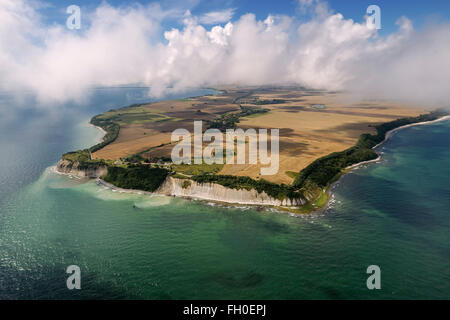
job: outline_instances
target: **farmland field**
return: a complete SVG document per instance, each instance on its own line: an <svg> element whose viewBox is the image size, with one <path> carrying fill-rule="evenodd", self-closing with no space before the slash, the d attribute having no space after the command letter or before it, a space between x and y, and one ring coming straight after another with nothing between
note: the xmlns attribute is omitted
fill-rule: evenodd
<svg viewBox="0 0 450 320"><path fill-rule="evenodd" d="M149 160L169 157L172 149L171 140L172 131L179 128L184 128L192 132L194 120L203 120L203 130L207 130L209 124L213 123L225 126L232 125L244 129L253 128L280 129L280 165L278 173L272 176L264 176L264 179L277 183L291 183L294 178L291 172L298 172L316 159L334 152L346 149L354 145L362 133L375 133L373 126L400 118L416 116L424 113L424 109L393 102L350 99L345 93L308 90L298 87L225 87L220 89L221 93L179 100L172 100L132 106L110 111L99 116L104 119L108 119L120 125L120 131L116 140L93 154L94 158L115 160L139 153ZM246 176L256 179L260 178L260 164L249 165L225 164L218 174Z"/></svg>

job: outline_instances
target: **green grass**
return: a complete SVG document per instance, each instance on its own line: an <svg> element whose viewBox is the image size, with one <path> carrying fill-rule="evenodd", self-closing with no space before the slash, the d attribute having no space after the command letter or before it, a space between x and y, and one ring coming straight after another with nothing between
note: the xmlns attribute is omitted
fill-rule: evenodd
<svg viewBox="0 0 450 320"><path fill-rule="evenodd" d="M187 181L183 181L182 186L183 189L186 189L190 187L192 183L191 182L190 180L185 180Z"/></svg>
<svg viewBox="0 0 450 320"><path fill-rule="evenodd" d="M286 103L286 100L280 99L271 99L265 100L263 99L261 100L256 99L250 102L251 104L260 105L280 104L282 104Z"/></svg>
<svg viewBox="0 0 450 320"><path fill-rule="evenodd" d="M63 155L62 158L64 160L70 161L72 167L75 163L77 165L77 169L83 170L84 169L94 169L105 166L111 165L112 161L108 160L98 159L91 159L90 154L88 149L83 150L79 150L74 152L70 152Z"/></svg>
<svg viewBox="0 0 450 320"><path fill-rule="evenodd" d="M236 129L239 122L241 118L257 117L263 114L267 114L271 109L265 109L257 107L252 107L244 106L240 105L240 112L231 112L221 115L214 120L209 123L209 128L215 128L224 131L227 129Z"/></svg>
<svg viewBox="0 0 450 320"><path fill-rule="evenodd" d="M113 122L120 125L126 125L139 123L143 123L164 121L168 121L174 119L162 113L164 112L160 110L155 110L145 107L141 105L134 105L118 109L114 109L102 114L95 117L100 120L105 120Z"/></svg>
<svg viewBox="0 0 450 320"><path fill-rule="evenodd" d="M163 114L160 114L156 112L145 112L135 113L114 113L107 117L103 117L100 119L108 120L116 123L120 125L126 125L140 123L144 123L166 121L171 120L172 118Z"/></svg>
<svg viewBox="0 0 450 320"><path fill-rule="evenodd" d="M70 152L63 155L62 158L63 160L67 160L73 162L80 162L89 161L90 159L89 151L87 150L77 150L79 151Z"/></svg>
<svg viewBox="0 0 450 320"><path fill-rule="evenodd" d="M177 173L170 175L174 178L181 179L189 179L189 177L179 173Z"/></svg>
<svg viewBox="0 0 450 320"><path fill-rule="evenodd" d="M261 117L259 116L270 114L270 111L266 111L264 112L254 113L250 115L242 116L242 118L252 118Z"/></svg>
<svg viewBox="0 0 450 320"><path fill-rule="evenodd" d="M290 177L294 179L296 179L299 174L298 172L290 171L286 171L285 174Z"/></svg>
<svg viewBox="0 0 450 320"><path fill-rule="evenodd" d="M221 171L224 165L222 164L213 164L209 165L204 163L202 164L187 164L173 165L172 167L175 172L191 176L197 175L208 174L216 174Z"/></svg>
<svg viewBox="0 0 450 320"><path fill-rule="evenodd" d="M325 206L328 201L328 193L326 192L322 192L318 198L313 202L313 206L317 208L321 208L321 207Z"/></svg>
<svg viewBox="0 0 450 320"><path fill-rule="evenodd" d="M281 210L286 211L297 214L309 214L322 208L327 204L328 200L328 196L327 192L323 192L314 200L304 205L299 208L294 209L292 208L280 208Z"/></svg>

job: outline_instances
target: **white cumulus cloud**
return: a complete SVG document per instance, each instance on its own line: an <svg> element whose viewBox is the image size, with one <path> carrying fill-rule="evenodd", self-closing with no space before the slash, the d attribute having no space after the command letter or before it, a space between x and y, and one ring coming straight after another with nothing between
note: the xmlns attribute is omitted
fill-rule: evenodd
<svg viewBox="0 0 450 320"><path fill-rule="evenodd" d="M227 9L218 11L214 11L206 13L200 17L199 21L203 24L208 24L206 25L225 23L230 21L234 15L235 9L231 8Z"/></svg>
<svg viewBox="0 0 450 320"><path fill-rule="evenodd" d="M83 19L88 19L80 31L69 30L63 25L45 25L33 3L23 0L0 0L0 90L30 90L44 103L77 100L86 95L87 89L93 86L110 86L140 83L151 87L150 95L161 96L169 86L176 91L194 87L227 84L258 85L292 83L310 87L337 90L348 90L362 96L406 100L424 104L449 104L450 60L450 24L442 23L416 32L411 21L404 17L399 19L398 31L385 38L378 35L377 31L367 28L366 24L347 19L340 13L322 12L306 22L300 21L294 17L271 15L260 21L251 12L223 25L205 25L200 18L185 13L183 27L164 30L162 21L170 14L157 4L124 6L117 8L104 3L92 12L82 12ZM323 3L311 0L311 5L315 8Z"/></svg>

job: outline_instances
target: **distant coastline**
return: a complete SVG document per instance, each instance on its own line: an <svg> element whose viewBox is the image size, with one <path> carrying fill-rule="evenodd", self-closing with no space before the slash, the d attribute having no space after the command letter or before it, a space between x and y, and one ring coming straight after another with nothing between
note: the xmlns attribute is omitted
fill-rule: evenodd
<svg viewBox="0 0 450 320"><path fill-rule="evenodd" d="M409 124L391 130L387 132L384 140L371 149L375 150L381 146L389 140L395 132L411 127L416 126L433 124L434 123L443 121L448 120L450 119L450 115L445 115L447 116L442 116L441 118L434 120L427 121ZM359 166L371 163L375 163L380 161L382 160L382 156L379 152L379 157L375 159L361 162L350 166L344 169L350 171L359 167Z"/></svg>
<svg viewBox="0 0 450 320"><path fill-rule="evenodd" d="M328 198L326 206L318 211L325 211L329 207L334 187L340 183L341 178L345 175L358 168L366 164L379 163L383 158L381 153L377 152L378 158L372 160L360 162L350 166L344 169L344 170L336 181L332 183L328 189L327 194L328 192ZM434 120L433 120L414 123L402 126L391 130L387 132L384 140L373 147L372 149L376 150L390 139L394 133L410 127L424 125L428 125L447 120L450 120L450 115L446 115Z"/></svg>
<svg viewBox="0 0 450 320"><path fill-rule="evenodd" d="M444 121L450 119L450 115L446 115L434 120L426 121L415 123L410 124L399 127L391 130L387 132L385 140L381 142L377 145L372 148L375 149L376 149L390 139L391 135L397 131L410 127L422 125L427 125L432 124L438 122Z"/></svg>

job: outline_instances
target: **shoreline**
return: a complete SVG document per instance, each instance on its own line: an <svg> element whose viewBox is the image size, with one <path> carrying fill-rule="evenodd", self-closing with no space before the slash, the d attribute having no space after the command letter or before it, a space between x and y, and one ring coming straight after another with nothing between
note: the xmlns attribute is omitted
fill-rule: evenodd
<svg viewBox="0 0 450 320"><path fill-rule="evenodd" d="M100 138L100 139L99 143L103 142L105 135L106 137L107 132L102 128L91 123L89 119L88 121L88 125L93 127L97 129L103 134Z"/></svg>
<svg viewBox="0 0 450 320"><path fill-rule="evenodd" d="M383 144L390 139L391 135L397 131L407 128L415 126L423 125L427 125L443 121L450 119L450 115L446 115L438 119L430 121L426 121L422 122L414 123L402 126L391 130L387 132L384 140L372 148L374 150Z"/></svg>
<svg viewBox="0 0 450 320"><path fill-rule="evenodd" d="M412 123L395 128L386 132L385 135L384 140L371 148L379 155L376 159L365 161L351 165L343 169L341 173L337 176L335 181L330 183L323 191L326 195L327 199L325 204L321 205L317 208L307 212L308 214L322 213L328 209L330 205L330 201L333 197L333 191L335 187L339 182L343 175L347 174L361 166L367 164L380 162L382 159L382 154L376 150L378 148L391 138L394 133L403 129L414 126L431 124L450 119L450 115L446 115L434 120ZM140 190L123 189L113 185L97 177L96 181L97 185L102 186L121 193L129 193L145 195L176 197L192 200L217 203L227 205L232 207L239 206L249 206L257 208L268 208L275 209L282 212L288 211L290 212L299 210L304 206L298 207L299 206L289 207L261 203L241 202L231 202L224 200L210 199L202 197L177 195L167 195L155 192L148 192ZM89 122L88 125L95 127L102 133L103 133L103 138L107 133L104 129ZM70 173L65 173L54 170L61 174L70 175ZM302 211L297 214L304 214Z"/></svg>
<svg viewBox="0 0 450 320"><path fill-rule="evenodd" d="M120 193L126 193L143 195L158 196L160 196L158 194L146 191L140 190L128 189L124 189L113 185L99 178L96 178L95 181L98 186L102 186L108 188L108 189L116 191Z"/></svg>
<svg viewBox="0 0 450 320"><path fill-rule="evenodd" d="M343 176L347 174L361 166L366 164L377 163L383 160L382 156L383 155L376 151L377 147L378 148L390 139L395 132L411 127L415 126L432 124L450 119L450 115L446 115L438 119L430 121L419 122L406 125L393 129L387 132L384 140L371 148L379 155L378 158L372 160L366 161L361 162L350 166L344 169L344 170L337 179L337 180L332 183L328 188L328 199L326 205L322 208L316 211L321 212L326 211L329 207L329 202L333 195L332 191L340 181Z"/></svg>
<svg viewBox="0 0 450 320"><path fill-rule="evenodd" d="M248 208L252 208L258 210L274 210L281 213L285 213L287 212L292 213L287 209L296 209L294 208L279 206L252 203L242 202L230 202L210 199L201 197L191 196L172 196L155 192L151 192L133 189L124 189L116 186L101 179L102 178L96 178L95 181L97 185L121 193L144 195L161 197L172 198L179 198L181 199L198 201L206 204L211 203L234 208L239 208L243 207ZM68 175L64 173L60 174Z"/></svg>
<svg viewBox="0 0 450 320"><path fill-rule="evenodd" d="M386 132L384 140L373 147L371 149L377 151L375 150L384 144L384 143L388 141L395 132L411 127L416 126L423 125L427 125L443 121L450 119L450 115L447 115L435 120L415 123L410 124L395 128L387 132ZM371 160L361 162L350 166L345 168L345 171L349 170L350 171L362 165L370 163L378 162L383 159L381 154L377 152L379 156L378 158Z"/></svg>
<svg viewBox="0 0 450 320"><path fill-rule="evenodd" d="M124 194L131 194L154 197L175 198L198 201L207 204L222 205L220 206L235 208L251 208L259 211L263 210L274 211L281 213L287 213L294 216L302 214L291 211L294 210L299 209L299 207L289 207L263 204L240 202L230 202L210 199L192 196L172 196L155 192L151 192L135 189L124 189L107 182L100 178L85 178L69 173L61 172L57 170L57 165L49 167L51 172L58 175L67 177L81 181L85 180L87 182L91 180L94 180L97 187L103 187L113 192L116 192Z"/></svg>

